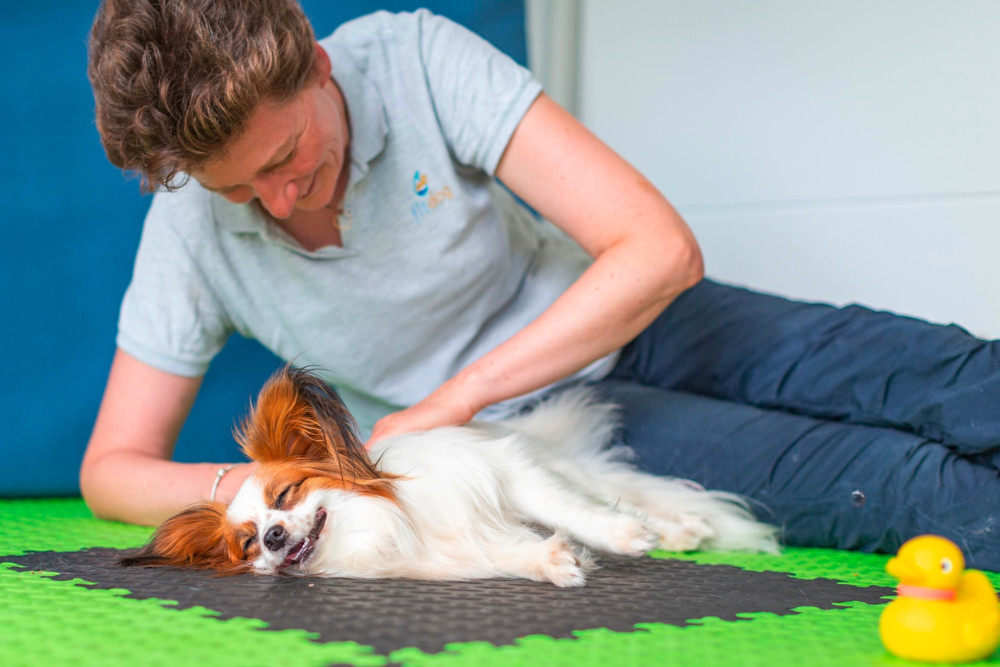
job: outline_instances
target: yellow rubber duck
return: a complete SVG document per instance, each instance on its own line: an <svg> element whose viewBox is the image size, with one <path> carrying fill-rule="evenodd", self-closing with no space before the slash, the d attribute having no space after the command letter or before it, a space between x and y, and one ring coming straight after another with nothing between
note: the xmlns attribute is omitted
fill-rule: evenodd
<svg viewBox="0 0 1000 667"><path fill-rule="evenodd" d="M938 536L926 535L911 539L902 545L896 557L889 560L886 567L888 573L900 580L897 599L889 603L880 617L879 630L882 641L888 651L900 657L916 661L957 663L984 659L993 654L1000 643L1000 602L991 584L982 572L964 569L965 564L962 552L953 542Z"/></svg>

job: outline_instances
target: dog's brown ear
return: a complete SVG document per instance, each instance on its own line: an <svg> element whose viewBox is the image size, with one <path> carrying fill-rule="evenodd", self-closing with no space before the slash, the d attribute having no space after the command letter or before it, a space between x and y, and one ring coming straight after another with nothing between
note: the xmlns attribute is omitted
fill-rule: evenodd
<svg viewBox="0 0 1000 667"><path fill-rule="evenodd" d="M247 456L260 463L297 458L319 461L340 460L345 453L354 456L359 454L366 459L354 420L334 390L322 380L307 369L296 369L286 366L272 377L261 390L256 404L237 430L235 436Z"/></svg>
<svg viewBox="0 0 1000 667"><path fill-rule="evenodd" d="M218 570L230 570L240 564L232 559L226 541L224 527L226 509L224 504L215 502L195 505L170 518L158 528L148 543L136 554L120 558L119 564L126 567L139 566L170 566Z"/></svg>

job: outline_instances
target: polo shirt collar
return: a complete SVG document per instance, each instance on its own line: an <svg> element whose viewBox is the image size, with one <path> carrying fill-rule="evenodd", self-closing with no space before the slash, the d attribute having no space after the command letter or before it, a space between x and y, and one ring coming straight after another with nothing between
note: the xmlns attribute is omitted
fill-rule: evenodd
<svg viewBox="0 0 1000 667"><path fill-rule="evenodd" d="M369 171L369 163L377 157L384 149L388 130L384 103L376 87L358 68L354 60L346 49L336 42L333 36L320 42L320 46L328 53L332 67L331 76L340 88L346 102L351 132L350 155L352 169L349 186L361 179Z"/></svg>

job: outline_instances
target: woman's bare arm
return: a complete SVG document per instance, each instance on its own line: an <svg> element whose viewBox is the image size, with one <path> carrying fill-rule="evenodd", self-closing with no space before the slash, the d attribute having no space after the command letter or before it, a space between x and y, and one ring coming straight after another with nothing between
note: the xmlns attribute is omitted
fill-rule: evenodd
<svg viewBox="0 0 1000 667"><path fill-rule="evenodd" d="M208 499L220 463L185 464L170 461L178 435L199 390L201 379L177 376L152 368L120 350L115 355L98 415L81 467L80 482L84 500L97 517L153 526L191 504ZM217 493L217 499L228 503L251 470L251 464L240 464L224 476Z"/></svg>
<svg viewBox="0 0 1000 667"><path fill-rule="evenodd" d="M370 442L402 432L463 423L485 406L538 389L571 374L627 343L653 321L674 298L703 278L701 252L688 226L658 190L642 175L543 93L534 103L515 132L499 164L497 175L509 188L575 240L595 259L589 269L534 322L462 371L419 404L377 422Z"/></svg>

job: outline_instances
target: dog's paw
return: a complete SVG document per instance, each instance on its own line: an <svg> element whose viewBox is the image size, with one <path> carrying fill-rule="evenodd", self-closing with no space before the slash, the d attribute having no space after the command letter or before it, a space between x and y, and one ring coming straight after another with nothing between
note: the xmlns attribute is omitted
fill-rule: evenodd
<svg viewBox="0 0 1000 667"><path fill-rule="evenodd" d="M659 548L670 551L690 551L697 550L705 540L715 537L715 531L703 518L697 515L688 513L682 513L677 516L677 521L656 520L651 524L654 529L660 533Z"/></svg>
<svg viewBox="0 0 1000 667"><path fill-rule="evenodd" d="M623 555L636 556L641 556L656 548L660 541L660 536L648 526L644 518L622 514L611 530L610 537L609 551Z"/></svg>
<svg viewBox="0 0 1000 667"><path fill-rule="evenodd" d="M577 587L585 585L586 577L583 565L565 538L557 534L545 541L543 554L542 571L546 579L557 586L564 587Z"/></svg>

